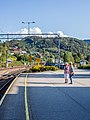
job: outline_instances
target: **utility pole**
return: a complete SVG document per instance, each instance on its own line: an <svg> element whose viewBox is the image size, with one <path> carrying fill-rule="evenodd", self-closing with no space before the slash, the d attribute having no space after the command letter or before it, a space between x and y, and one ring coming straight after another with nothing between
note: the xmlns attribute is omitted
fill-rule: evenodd
<svg viewBox="0 0 90 120"><path fill-rule="evenodd" d="M8 50L6 45L6 68L8 68ZM9 38L9 37L8 33L7 36L7 42Z"/></svg>
<svg viewBox="0 0 90 120"><path fill-rule="evenodd" d="M6 50L6 68L8 68L8 50Z"/></svg>
<svg viewBox="0 0 90 120"><path fill-rule="evenodd" d="M58 66L60 69L60 36L58 34Z"/></svg>
<svg viewBox="0 0 90 120"><path fill-rule="evenodd" d="M30 24L32 23L36 23L34 21L32 22L22 22L23 24L27 24L28 26L28 34L30 34Z"/></svg>
<svg viewBox="0 0 90 120"><path fill-rule="evenodd" d="M1 44L1 39L0 41L0 57L2 53L1 47L2 49Z"/></svg>

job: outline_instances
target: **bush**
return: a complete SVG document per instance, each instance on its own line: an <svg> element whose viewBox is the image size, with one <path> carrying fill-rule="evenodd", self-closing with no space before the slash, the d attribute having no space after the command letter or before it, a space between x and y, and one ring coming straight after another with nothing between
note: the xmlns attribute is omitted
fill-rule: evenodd
<svg viewBox="0 0 90 120"><path fill-rule="evenodd" d="M11 66L23 66L23 65L22 61L13 61L11 64Z"/></svg>
<svg viewBox="0 0 90 120"><path fill-rule="evenodd" d="M32 67L29 71L30 72L38 72L49 71L52 70L50 71L54 71L58 70L58 68L54 66L36 66Z"/></svg>
<svg viewBox="0 0 90 120"><path fill-rule="evenodd" d="M80 69L90 69L90 64L86 64L88 65L84 65L77 67Z"/></svg>

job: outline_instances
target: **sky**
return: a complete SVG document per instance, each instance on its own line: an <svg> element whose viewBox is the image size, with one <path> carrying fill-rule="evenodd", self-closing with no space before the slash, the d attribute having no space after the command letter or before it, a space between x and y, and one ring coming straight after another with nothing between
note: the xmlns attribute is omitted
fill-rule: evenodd
<svg viewBox="0 0 90 120"><path fill-rule="evenodd" d="M50 32L55 33L60 33L63 35L81 39L89 39L90 37L90 0L0 0L0 33L18 33L22 32L27 31L27 24L23 24L22 22L30 22L35 21L35 23L31 23L30 25L30 29L33 34L33 32L42 33L46 33Z"/></svg>

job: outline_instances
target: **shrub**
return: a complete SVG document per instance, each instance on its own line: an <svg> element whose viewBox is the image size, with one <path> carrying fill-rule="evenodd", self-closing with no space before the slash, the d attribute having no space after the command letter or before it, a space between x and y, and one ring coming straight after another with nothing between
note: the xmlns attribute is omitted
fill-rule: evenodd
<svg viewBox="0 0 90 120"><path fill-rule="evenodd" d="M11 66L23 66L23 65L22 61L13 61L11 64Z"/></svg>
<svg viewBox="0 0 90 120"><path fill-rule="evenodd" d="M84 65L77 67L80 69L90 69L90 64L86 64L88 65Z"/></svg>
<svg viewBox="0 0 90 120"><path fill-rule="evenodd" d="M31 72L38 72L48 71L52 70L50 71L54 71L58 70L58 68L54 66L42 66L38 65L40 66L35 66L30 69L29 72L33 71Z"/></svg>

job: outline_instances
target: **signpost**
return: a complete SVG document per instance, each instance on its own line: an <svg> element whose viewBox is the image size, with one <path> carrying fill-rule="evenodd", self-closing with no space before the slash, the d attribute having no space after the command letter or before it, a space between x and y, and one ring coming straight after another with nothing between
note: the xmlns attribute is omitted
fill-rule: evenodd
<svg viewBox="0 0 90 120"><path fill-rule="evenodd" d="M30 62L32 62L32 56L30 56Z"/></svg>
<svg viewBox="0 0 90 120"><path fill-rule="evenodd" d="M36 62L37 62L39 66L40 63L40 58L36 58Z"/></svg>

